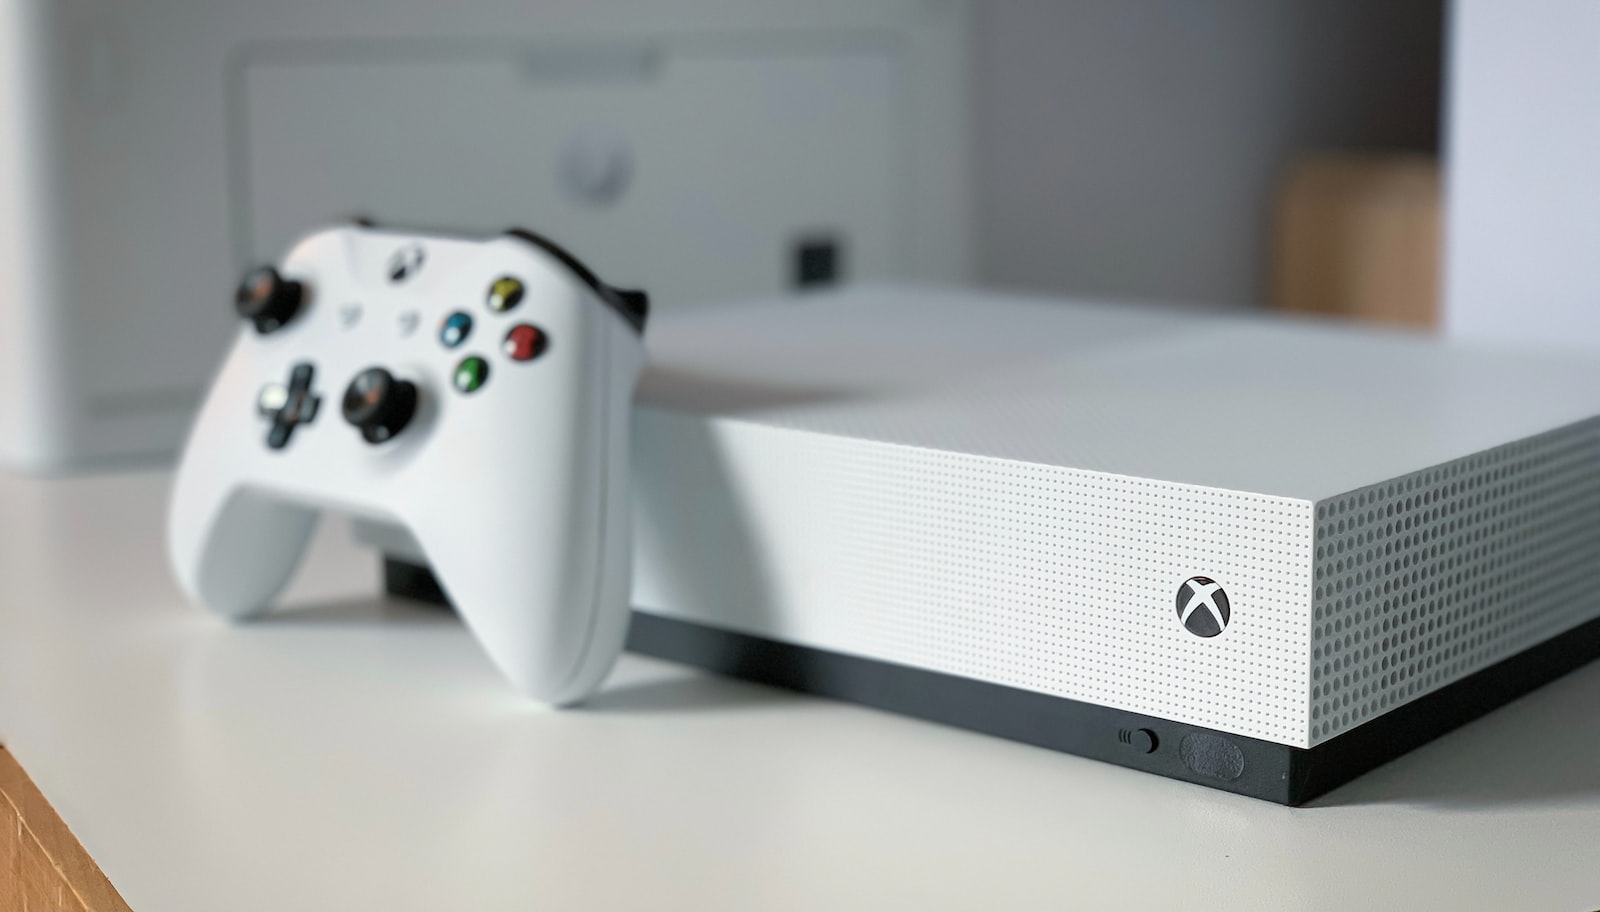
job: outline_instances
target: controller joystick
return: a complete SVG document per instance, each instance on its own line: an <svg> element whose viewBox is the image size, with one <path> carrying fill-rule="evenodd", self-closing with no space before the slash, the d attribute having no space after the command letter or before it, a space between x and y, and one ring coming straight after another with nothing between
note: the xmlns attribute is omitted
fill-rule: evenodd
<svg viewBox="0 0 1600 912"><path fill-rule="evenodd" d="M239 315L251 321L259 333L268 334L277 331L293 319L300 309L304 300L304 287L301 283L285 279L269 264L252 270L243 278L235 296L235 308Z"/></svg>
<svg viewBox="0 0 1600 912"><path fill-rule="evenodd" d="M357 374L346 389L342 402L342 413L347 422L359 429L367 443L376 444L388 441L405 428L415 413L418 399L416 386L411 382L395 378L389 371L381 367L370 367Z"/></svg>

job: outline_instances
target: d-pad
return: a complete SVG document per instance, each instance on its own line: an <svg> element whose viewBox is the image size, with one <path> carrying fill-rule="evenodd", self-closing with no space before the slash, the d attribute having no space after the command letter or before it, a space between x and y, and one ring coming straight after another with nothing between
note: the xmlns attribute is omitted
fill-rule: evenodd
<svg viewBox="0 0 1600 912"><path fill-rule="evenodd" d="M317 414L320 398L314 394L311 388L314 371L313 364L301 362L292 368L287 386L274 383L263 388L258 398L258 411L272 422L266 441L270 449L281 449L288 444L293 433L298 426L312 422Z"/></svg>

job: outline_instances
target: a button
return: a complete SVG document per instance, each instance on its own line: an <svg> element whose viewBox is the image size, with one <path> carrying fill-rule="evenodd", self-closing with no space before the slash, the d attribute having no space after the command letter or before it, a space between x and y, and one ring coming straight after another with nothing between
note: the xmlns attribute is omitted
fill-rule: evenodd
<svg viewBox="0 0 1600 912"><path fill-rule="evenodd" d="M311 388L315 370L311 364L303 362L292 366L288 386L272 383L262 388L257 399L257 410L272 422L267 438L268 447L279 450L289 443L295 430L302 424L308 424L315 419L321 399L314 394Z"/></svg>
<svg viewBox="0 0 1600 912"><path fill-rule="evenodd" d="M499 313L505 313L517 307L521 302L524 296L524 286L518 279L508 276L504 276L493 282L489 290L486 303L490 310Z"/></svg>
<svg viewBox="0 0 1600 912"><path fill-rule="evenodd" d="M402 337L408 337L415 333L421 322L421 316L416 310L408 310L399 314L397 319L399 332Z"/></svg>
<svg viewBox="0 0 1600 912"><path fill-rule="evenodd" d="M258 332L265 334L279 330L299 312L304 299L304 286L300 283L283 279L272 266L261 266L247 274L236 291L235 308L239 315L253 322Z"/></svg>
<svg viewBox="0 0 1600 912"><path fill-rule="evenodd" d="M524 362L534 359L543 353L548 346L548 337L541 329L529 324L518 324L508 331L503 342L503 350L514 361Z"/></svg>
<svg viewBox="0 0 1600 912"><path fill-rule="evenodd" d="M481 388L487 380L489 375L489 363L482 358L477 356L470 356L460 361L453 374L453 384L462 393L471 393Z"/></svg>
<svg viewBox="0 0 1600 912"><path fill-rule="evenodd" d="M347 387L342 404L343 415L348 422L359 429L367 442L375 444L387 441L404 429L415 413L417 402L417 391L414 384L394 377L390 372L381 367L371 367L358 374Z"/></svg>
<svg viewBox="0 0 1600 912"><path fill-rule="evenodd" d="M338 313L341 326L345 329L351 329L358 325L363 315L363 308L359 304L349 303L341 306Z"/></svg>
<svg viewBox="0 0 1600 912"><path fill-rule="evenodd" d="M463 312L458 311L449 315L443 322L439 332L439 339L446 348L454 348L462 344L470 335L473 323L471 316Z"/></svg>

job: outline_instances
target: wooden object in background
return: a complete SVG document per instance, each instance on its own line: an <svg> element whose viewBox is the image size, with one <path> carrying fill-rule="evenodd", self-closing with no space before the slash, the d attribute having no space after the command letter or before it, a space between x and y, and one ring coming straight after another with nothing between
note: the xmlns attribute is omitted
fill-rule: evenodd
<svg viewBox="0 0 1600 912"><path fill-rule="evenodd" d="M7 750L0 746L0 911L20 912L129 912L127 905Z"/></svg>
<svg viewBox="0 0 1600 912"><path fill-rule="evenodd" d="M1271 300L1281 310L1343 315L1376 322L1431 327L1439 322L1441 191L1439 164L1433 157L1416 155L1322 155L1303 159L1292 168L1281 190L1276 211Z"/></svg>

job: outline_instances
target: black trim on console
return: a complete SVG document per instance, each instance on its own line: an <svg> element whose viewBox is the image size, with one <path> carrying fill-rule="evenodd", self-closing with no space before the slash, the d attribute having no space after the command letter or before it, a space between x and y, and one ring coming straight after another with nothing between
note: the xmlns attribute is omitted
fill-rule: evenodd
<svg viewBox="0 0 1600 912"><path fill-rule="evenodd" d="M1596 618L1487 667L1366 722L1311 749L1298 751L1289 794L1299 796L1295 803L1307 801L1518 698L1600 657L1600 618Z"/></svg>
<svg viewBox="0 0 1600 912"><path fill-rule="evenodd" d="M634 611L626 647L633 652L697 666L728 675L873 707L1281 803L1289 802L1290 748L1091 704L915 668L783 643ZM1216 747L1235 756L1238 766L1205 774L1186 766L1185 739L1203 738L1202 748ZM1142 733L1155 747L1148 754L1134 733Z"/></svg>
<svg viewBox="0 0 1600 912"><path fill-rule="evenodd" d="M637 611L632 613L627 649L741 678L879 708L1288 805L1301 805L1600 656L1600 619L1596 619L1394 709L1314 748L1302 749L972 679L784 643ZM385 584L391 594L443 603L444 596L428 569L388 558L385 562Z"/></svg>
<svg viewBox="0 0 1600 912"><path fill-rule="evenodd" d="M648 295L640 290L624 290L615 288L604 283L586 266L568 251L546 237L523 228L510 228L505 234L533 244L560 261L572 271L637 332L642 333L647 320L649 307Z"/></svg>

